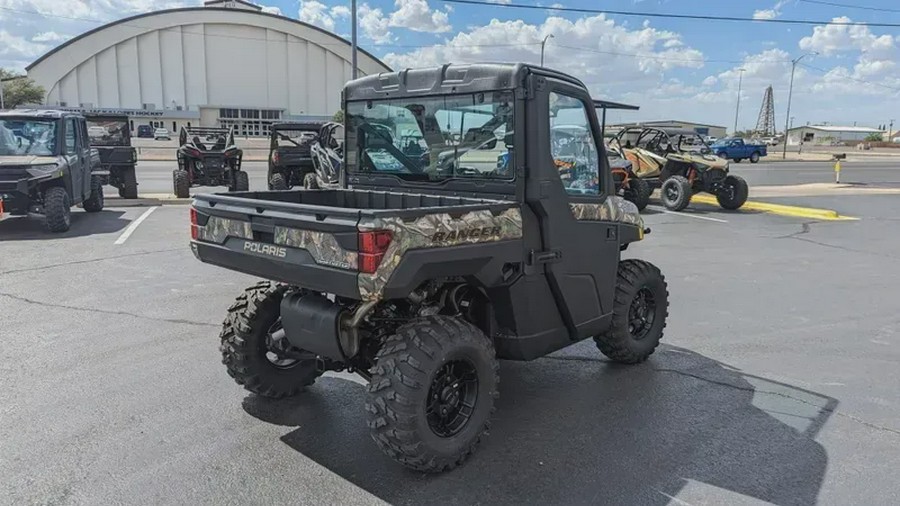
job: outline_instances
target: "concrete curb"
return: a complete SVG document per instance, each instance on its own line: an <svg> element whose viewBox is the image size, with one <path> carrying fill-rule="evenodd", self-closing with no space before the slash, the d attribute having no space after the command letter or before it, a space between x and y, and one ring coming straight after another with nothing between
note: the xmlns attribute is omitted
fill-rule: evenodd
<svg viewBox="0 0 900 506"><path fill-rule="evenodd" d="M835 210L775 204L747 200L741 209L760 211L785 216L831 221L848 220L856 220L857 218L842 216ZM718 205L718 201L715 197L708 195L698 195L692 196L692 202L714 205Z"/></svg>

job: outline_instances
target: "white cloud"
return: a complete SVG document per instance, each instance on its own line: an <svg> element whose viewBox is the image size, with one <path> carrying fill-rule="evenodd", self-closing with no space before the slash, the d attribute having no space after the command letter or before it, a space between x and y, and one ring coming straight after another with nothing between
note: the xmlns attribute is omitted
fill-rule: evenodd
<svg viewBox="0 0 900 506"><path fill-rule="evenodd" d="M261 6L262 8L262 12L282 16L283 14L280 8L276 6Z"/></svg>
<svg viewBox="0 0 900 506"><path fill-rule="evenodd" d="M407 53L390 53L383 59L395 69L433 65L444 63L471 63L480 61L539 62L541 42L545 35L554 34L546 45L545 62L547 66L565 71L583 80L596 95L614 99L629 91L645 92L659 86L662 71L678 68L699 68L703 66L703 55L700 51L684 45L679 34L648 27L629 29L601 15L572 20L551 16L540 24L531 24L522 20L504 21L494 19L484 26L470 28L435 46L417 49ZM672 39L682 44L671 44Z"/></svg>
<svg viewBox="0 0 900 506"><path fill-rule="evenodd" d="M809 51L816 51L828 56L843 52L857 50L865 52L874 57L883 56L893 56L896 48L894 38L889 35L876 36L870 30L868 26L861 25L830 24L814 27L812 35L802 38L799 42L800 48ZM833 22L844 23L852 22L849 17L837 17L832 19Z"/></svg>
<svg viewBox="0 0 900 506"><path fill-rule="evenodd" d="M390 25L390 21L384 14L380 8L373 8L367 4L363 4L358 8L359 20L359 25L362 30L364 36L372 40L377 44L386 44L392 42L394 38L392 33L389 29Z"/></svg>
<svg viewBox="0 0 900 506"><path fill-rule="evenodd" d="M39 33L30 38L32 42L45 43L49 42L52 43L57 42L61 42L69 39L72 36L57 33L53 31L48 31Z"/></svg>
<svg viewBox="0 0 900 506"><path fill-rule="evenodd" d="M756 10L753 14L753 19L762 20L776 19L779 15L778 12L772 9L766 9L762 10Z"/></svg>
<svg viewBox="0 0 900 506"><path fill-rule="evenodd" d="M316 0L300 0L300 9L298 13L298 19L302 21L325 29L334 33L335 27L335 21L328 8L325 4Z"/></svg>
<svg viewBox="0 0 900 506"><path fill-rule="evenodd" d="M713 86L718 83L718 81L717 77L713 76L708 76L702 81L702 85L706 87L710 87Z"/></svg>
<svg viewBox="0 0 900 506"><path fill-rule="evenodd" d="M451 29L447 12L438 10L432 10L426 0L395 0L395 6L397 10L390 14L390 26L405 28L415 31L423 32L442 33L449 32Z"/></svg>
<svg viewBox="0 0 900 506"><path fill-rule="evenodd" d="M331 8L330 13L332 17L337 18L349 18L351 14L350 9L346 6L342 5L338 5Z"/></svg>
<svg viewBox="0 0 900 506"><path fill-rule="evenodd" d="M23 37L12 34L5 30L0 30L0 60L28 60L36 58L48 50L50 46L41 43L29 41Z"/></svg>

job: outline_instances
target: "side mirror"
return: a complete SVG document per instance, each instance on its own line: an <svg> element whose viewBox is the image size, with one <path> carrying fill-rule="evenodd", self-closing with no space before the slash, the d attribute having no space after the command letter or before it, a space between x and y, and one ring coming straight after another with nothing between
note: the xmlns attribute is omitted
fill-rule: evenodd
<svg viewBox="0 0 900 506"><path fill-rule="evenodd" d="M481 150L493 150L496 148L497 144L497 139L495 136L494 138L483 144L478 148Z"/></svg>

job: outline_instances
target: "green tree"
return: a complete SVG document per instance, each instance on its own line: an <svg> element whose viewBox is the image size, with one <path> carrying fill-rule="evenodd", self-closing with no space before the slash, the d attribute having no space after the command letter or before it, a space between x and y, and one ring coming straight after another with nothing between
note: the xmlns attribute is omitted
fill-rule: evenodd
<svg viewBox="0 0 900 506"><path fill-rule="evenodd" d="M865 139L865 141L870 142L879 142L883 140L883 134L879 133L870 133Z"/></svg>
<svg viewBox="0 0 900 506"><path fill-rule="evenodd" d="M0 85L2 85L3 99L3 106L8 109L12 109L19 105L28 104L39 104L43 103L45 94L44 88L38 85L32 80L22 75L18 75L9 70L0 68Z"/></svg>
<svg viewBox="0 0 900 506"><path fill-rule="evenodd" d="M343 110L339 110L334 114L332 119L334 122L343 124L344 122L344 112Z"/></svg>

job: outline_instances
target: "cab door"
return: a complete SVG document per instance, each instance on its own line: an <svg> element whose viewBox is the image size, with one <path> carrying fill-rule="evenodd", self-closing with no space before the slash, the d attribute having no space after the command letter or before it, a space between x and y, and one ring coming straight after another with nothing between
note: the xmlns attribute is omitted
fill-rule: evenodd
<svg viewBox="0 0 900 506"><path fill-rule="evenodd" d="M530 139L527 145L531 175L527 184L526 199L540 220L543 249L536 260L544 262L546 276L572 340L577 340L604 332L608 327L611 317L619 255L618 226L604 214L604 205L614 190L591 98L583 88L549 78L540 77L535 88L539 89L529 113L540 117L528 118Z"/></svg>
<svg viewBox="0 0 900 506"><path fill-rule="evenodd" d="M85 148L85 144L81 137L81 133L76 119L72 117L67 117L64 121L64 143L63 150L67 163L67 170L71 185L72 205L77 204L83 201L86 194L90 193L90 186L89 173L86 178L84 167L89 166L89 152ZM86 154L88 156L87 161L85 158Z"/></svg>

